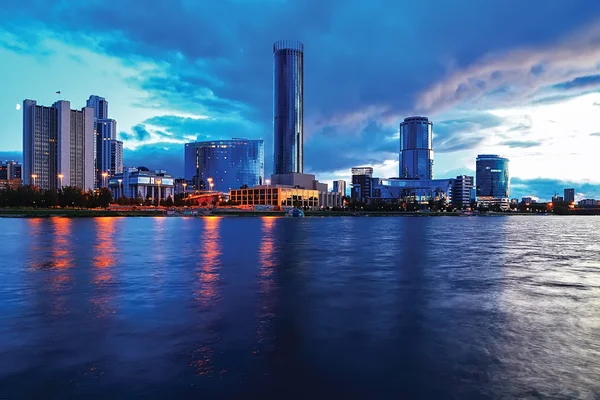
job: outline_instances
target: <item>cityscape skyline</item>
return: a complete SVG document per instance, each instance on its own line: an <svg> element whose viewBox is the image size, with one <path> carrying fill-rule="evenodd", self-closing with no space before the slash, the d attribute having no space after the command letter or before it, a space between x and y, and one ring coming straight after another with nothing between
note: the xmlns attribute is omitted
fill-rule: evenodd
<svg viewBox="0 0 600 400"><path fill-rule="evenodd" d="M81 12L85 21L97 5L75 5L66 9L48 4L59 25L51 25L47 16L17 4L4 5L13 19L0 30L0 53L5 61L1 72L12 77L0 99L4 117L0 121L0 159L21 159L21 111L14 108L25 98L37 99L38 104L49 105L62 98L70 100L73 109L81 109L90 93L103 96L111 102L111 117L118 121L117 139L122 140L126 165L168 169L173 176L183 176L183 143L199 140L216 140L237 137L265 140L265 155L272 154L272 56L269 47L277 38L299 38L310 53L305 63L304 170L329 183L340 178L350 182L350 167L372 165L376 176L389 177L398 176L398 126L407 115L426 115L434 124L435 176L475 175L476 154L501 154L511 160L511 197L531 196L546 199L568 187L576 188L575 197L600 198L600 178L593 165L593 149L600 144L600 95L595 40L600 34L595 25L600 9L590 3L574 14L566 3L554 6L545 16L518 15L510 37L495 37L483 26L498 14L509 14L516 3L504 2L493 11L478 4L463 14L455 13L454 26L461 20L468 21L460 32L453 32L447 40L439 36L424 36L436 39L420 60L408 62L403 58L382 61L384 47L380 39L397 31L391 24L382 24L381 31L371 32L363 39L347 34L343 24L328 38L323 29L325 21L312 22L303 29L294 23L282 28L274 23L278 14L291 11L283 6L273 6L262 16L266 29L260 31L259 40L236 37L236 47L209 23L205 29L216 34L220 48L186 44L177 29L154 50L141 47L145 31L136 13L103 27L94 22L88 27L104 39L120 29L124 37L97 44L77 35L85 28L67 17ZM344 21L334 1L326 6L332 21ZM182 19L190 24L201 16L199 9L187 10ZM211 62L210 51L236 67L223 68ZM301 16L310 9L308 2L289 6ZM375 15L393 14L394 4L388 3L385 9L373 9ZM185 6L174 6L159 10L164 13L181 14ZM547 27L547 19L561 16L562 26ZM426 12L438 19L447 6ZM273 172L268 155L265 164L265 177ZM353 44L351 49L338 46L342 37ZM425 42L411 36L416 50ZM246 8L241 6L231 17L237 19ZM83 81L70 79L82 73L89 77ZM129 47L120 53L111 43ZM241 59L236 49L253 56ZM411 67L424 72L411 76ZM410 52L413 44L400 42ZM471 33L483 29L480 39ZM533 29L540 33L535 36L525 34ZM360 16L354 6L347 12ZM205 10L220 11L213 4ZM561 58L570 68L558 65ZM160 12L148 16L159 20ZM31 35L20 35L30 29Z"/></svg>

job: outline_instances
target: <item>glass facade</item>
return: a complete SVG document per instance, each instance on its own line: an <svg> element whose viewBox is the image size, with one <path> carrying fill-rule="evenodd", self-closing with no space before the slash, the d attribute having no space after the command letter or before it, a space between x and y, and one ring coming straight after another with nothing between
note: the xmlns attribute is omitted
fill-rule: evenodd
<svg viewBox="0 0 600 400"><path fill-rule="evenodd" d="M283 40L275 42L273 46L274 62L273 72L274 108L273 116L274 120L273 126L274 132L274 157L273 174L303 173L303 57L304 45L298 41L289 41Z"/></svg>
<svg viewBox="0 0 600 400"><path fill-rule="evenodd" d="M416 179L425 179L429 180L433 179L433 160L432 137L432 123L425 117L407 117L400 125L400 168L399 175L401 178Z"/></svg>
<svg viewBox="0 0 600 400"><path fill-rule="evenodd" d="M476 162L476 187L477 197L509 198L510 193L509 160L497 155L478 155Z"/></svg>
<svg viewBox="0 0 600 400"><path fill-rule="evenodd" d="M185 166L186 180L203 180L205 189L210 189L207 179L211 178L214 185L211 190L226 192L246 186L251 187L262 184L264 177L264 140L237 139L225 140L197 142L185 144Z"/></svg>
<svg viewBox="0 0 600 400"><path fill-rule="evenodd" d="M241 205L262 205L285 206L290 206L309 207L314 208L319 206L319 194L317 190L292 188L259 187L261 188L242 189L230 191L230 200Z"/></svg>

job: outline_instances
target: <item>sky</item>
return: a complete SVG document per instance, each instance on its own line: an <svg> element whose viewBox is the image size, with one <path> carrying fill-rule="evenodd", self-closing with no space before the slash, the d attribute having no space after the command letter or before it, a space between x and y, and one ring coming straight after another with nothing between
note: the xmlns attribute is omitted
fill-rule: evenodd
<svg viewBox="0 0 600 400"><path fill-rule="evenodd" d="M110 117L117 120L120 139L124 140L126 165L165 169L177 177L183 174L184 142L239 137L265 139L265 173L272 173L272 43L280 39L299 39L305 44L304 75L305 173L315 173L320 180L349 179L351 166L373 166L377 177L398 176L398 125L406 116L426 115L434 122L435 179L474 173L476 154L500 154L510 159L511 197L532 196L547 200L567 186L576 188L577 198L600 198L600 170L596 162L600 147L600 2L564 0L445 1L357 0L137 0L101 1L31 0L26 2L3 1L0 10L0 159L22 159L22 111L15 106L27 98L48 106L60 98L71 101L72 108L82 108L91 93L108 99Z"/></svg>

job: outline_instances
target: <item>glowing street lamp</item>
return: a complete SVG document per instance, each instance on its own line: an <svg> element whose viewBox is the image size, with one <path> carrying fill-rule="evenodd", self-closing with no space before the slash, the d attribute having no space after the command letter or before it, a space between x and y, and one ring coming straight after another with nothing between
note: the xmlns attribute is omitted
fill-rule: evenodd
<svg viewBox="0 0 600 400"><path fill-rule="evenodd" d="M213 180L210 176L209 178L207 178L208 183L209 181L209 186L211 192L214 185Z"/></svg>
<svg viewBox="0 0 600 400"><path fill-rule="evenodd" d="M63 179L64 175L63 174L59 174L57 175L60 180L60 188L62 191L63 185Z"/></svg>
<svg viewBox="0 0 600 400"><path fill-rule="evenodd" d="M270 179L266 179L265 182L266 182L267 190L266 201L267 199L267 204L271 204L271 200L268 198L273 196L269 196L270 194L269 189L269 185L271 182L271 180Z"/></svg>
<svg viewBox="0 0 600 400"><path fill-rule="evenodd" d="M117 197L122 197L122 189L121 184L123 180L121 179L116 180L118 181L119 187L118 185L118 190Z"/></svg>
<svg viewBox="0 0 600 400"><path fill-rule="evenodd" d="M188 184L184 182L182 185L184 190L184 197L187 197L186 189L187 185Z"/></svg>
<svg viewBox="0 0 600 400"><path fill-rule="evenodd" d="M106 179L108 175L108 173L106 172L104 172L101 174L103 178L103 187L106 187Z"/></svg>
<svg viewBox="0 0 600 400"><path fill-rule="evenodd" d="M156 182L158 186L158 204L160 207L161 195L161 190L160 186L161 184L161 180L159 179L157 179Z"/></svg>
<svg viewBox="0 0 600 400"><path fill-rule="evenodd" d="M36 185L36 178L39 176L36 174L32 174L31 176L33 180L33 184L35 188Z"/></svg>

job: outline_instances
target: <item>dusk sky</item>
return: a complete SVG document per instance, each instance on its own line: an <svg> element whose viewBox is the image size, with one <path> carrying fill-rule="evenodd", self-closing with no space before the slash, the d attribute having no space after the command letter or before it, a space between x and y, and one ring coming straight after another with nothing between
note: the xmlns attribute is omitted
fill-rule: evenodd
<svg viewBox="0 0 600 400"><path fill-rule="evenodd" d="M376 177L398 176L398 125L405 116L424 115L434 122L434 178L452 177L464 173L473 175L477 153L500 154L510 159L511 197L530 195L546 199L566 187L575 187L579 198L600 198L600 1L470 1L377 1L339 0L97 1L33 0L25 2L4 0L0 6L0 159L21 159L22 137L22 113L15 107L28 97L48 106L60 98L71 101L72 108L82 108L91 93L108 99L110 117L117 120L120 139L125 143L124 165L166 169L175 176L183 176L183 143L198 140L244 137L266 139L265 164L267 175L272 170L272 43L279 39L298 39L305 44L305 172L316 174L320 180L349 179L351 166L374 166Z"/></svg>

